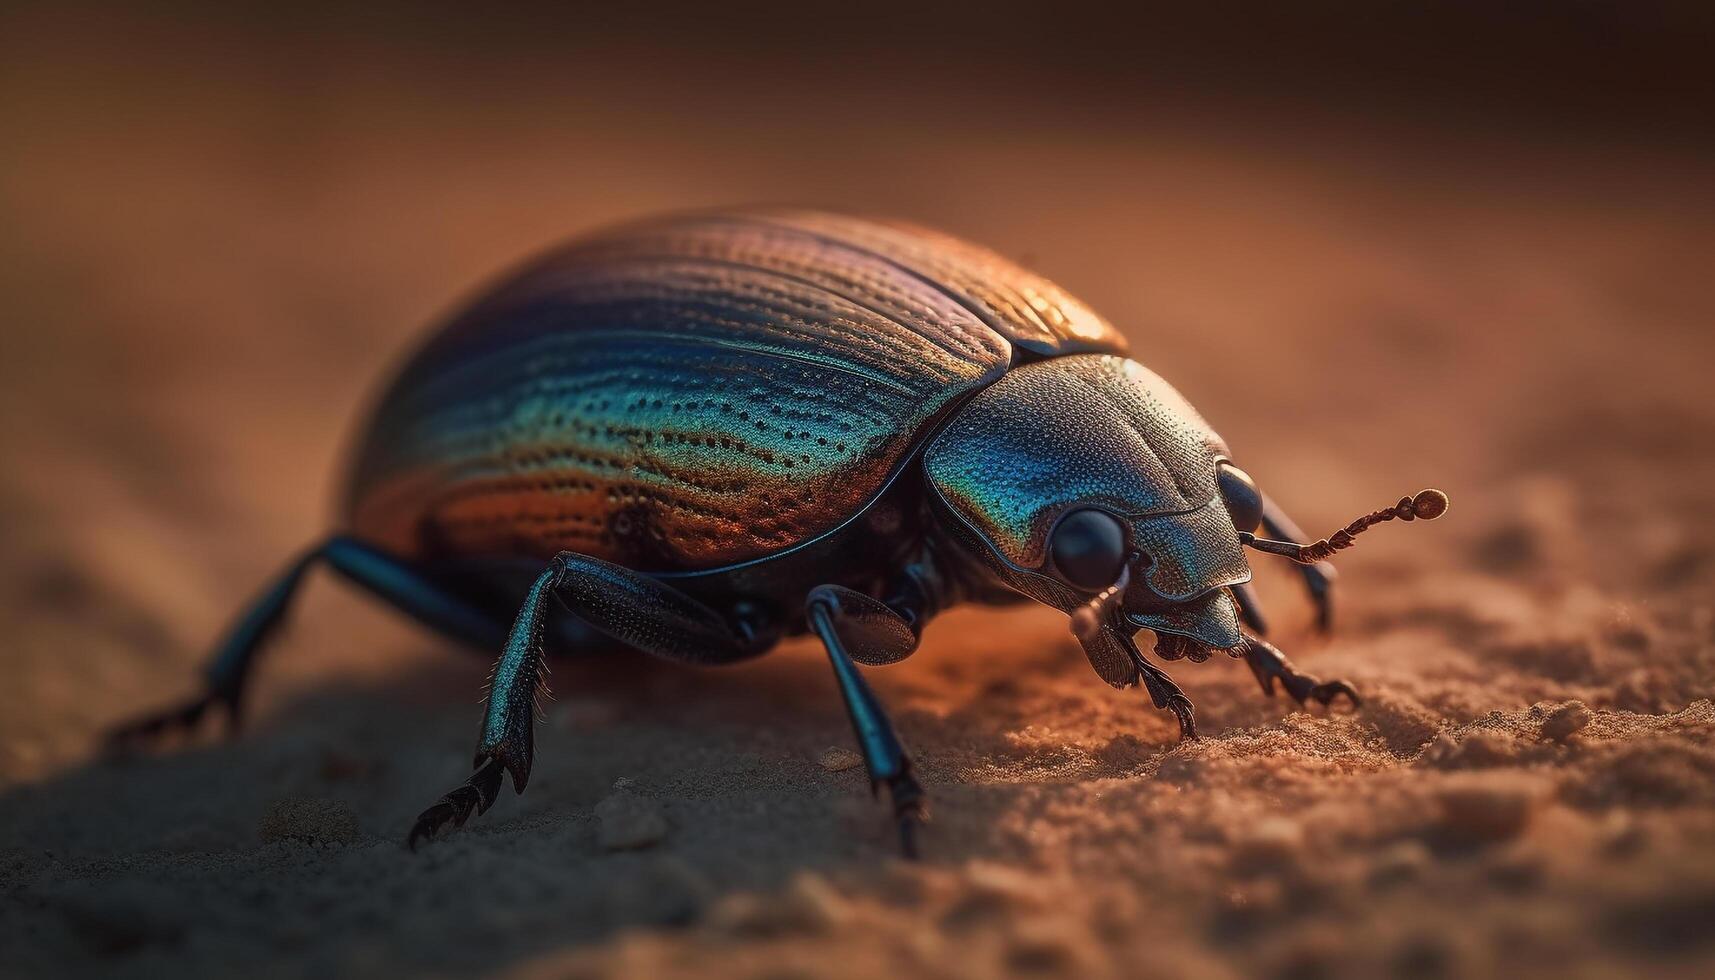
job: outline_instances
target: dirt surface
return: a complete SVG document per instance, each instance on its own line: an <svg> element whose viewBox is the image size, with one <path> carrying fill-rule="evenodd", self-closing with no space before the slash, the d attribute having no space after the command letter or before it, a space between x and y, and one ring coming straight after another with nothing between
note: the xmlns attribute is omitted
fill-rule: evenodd
<svg viewBox="0 0 1715 980"><path fill-rule="evenodd" d="M6 34L0 243L0 974L7 976L617 975L1709 976L1715 958L1715 584L1712 221L1708 159L1687 148L1198 111L1115 119L1025 98L990 106L871 81L848 90L663 86L596 67L537 87L527 65L488 85L433 57L343 57L298 86L242 48L135 49L50 23ZM319 577L301 598L291 630L258 672L248 730L123 763L95 757L102 727L190 692L201 649L268 575L325 529L343 447L373 387L424 325L505 265L580 229L661 209L780 199L900 215L988 243L1052 276L1123 326L1138 357L1179 385L1235 446L1240 462L1317 533L1430 484L1454 499L1441 523L1377 529L1341 564L1336 633L1320 639L1290 570L1255 560L1277 643L1311 673L1349 678L1367 697L1360 712L1303 711L1263 696L1240 664L1175 665L1206 737L1186 745L1142 693L1107 689L1052 611L962 609L933 624L915 658L870 674L916 758L935 808L918 866L895 861L884 810L840 752L850 737L823 659L802 643L743 667L706 671L637 663L557 664L530 789L414 856L399 843L413 815L465 772L486 664Z"/></svg>

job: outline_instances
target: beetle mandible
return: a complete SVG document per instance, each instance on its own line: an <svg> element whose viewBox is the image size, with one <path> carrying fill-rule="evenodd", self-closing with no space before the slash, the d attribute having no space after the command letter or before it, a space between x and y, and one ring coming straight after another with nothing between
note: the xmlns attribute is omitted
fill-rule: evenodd
<svg viewBox="0 0 1715 980"><path fill-rule="evenodd" d="M986 250L922 228L810 211L749 210L648 220L574 242L524 267L433 334L386 390L366 428L347 484L340 530L293 562L220 641L199 698L116 730L120 744L191 725L218 705L236 722L247 673L308 569L319 562L429 626L499 653L471 776L421 814L406 839L411 845L492 805L506 773L521 793L532 770L534 704L543 690L544 654L621 647L698 665L759 656L787 635L812 632L824 645L873 786L887 788L903 851L910 856L927 805L909 758L857 665L886 665L910 656L934 615L958 603L1041 602L1066 614L1095 671L1113 687L1144 686L1155 706L1175 714L1182 738L1196 737L1191 701L1133 640L1148 629L1158 658L1203 660L1216 650L1244 659L1269 695L1277 682L1299 703L1358 697L1349 684L1303 674L1266 640L1243 545L1296 561L1326 629L1333 572L1326 559L1375 522L1439 517L1448 498L1427 489L1313 544L1234 461L1226 444L1178 392L1134 359L1113 326L1056 286Z"/></svg>

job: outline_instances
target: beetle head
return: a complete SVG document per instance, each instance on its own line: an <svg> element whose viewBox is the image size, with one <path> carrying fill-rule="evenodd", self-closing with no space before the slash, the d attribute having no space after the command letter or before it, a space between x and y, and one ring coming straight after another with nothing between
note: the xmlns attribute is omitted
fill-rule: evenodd
<svg viewBox="0 0 1715 980"><path fill-rule="evenodd" d="M1261 499L1242 472L1225 463L1226 446L1182 396L1158 376L1132 360L1110 355L1073 355L1017 367L969 401L925 449L925 469L953 533L1009 587L1070 614L1084 609L1095 640L1085 642L1098 671L1112 682L1126 670L1105 671L1092 644L1118 643L1143 627L1206 647L1231 648L1243 643L1229 587L1251 578L1238 532L1255 528Z"/></svg>
<svg viewBox="0 0 1715 980"><path fill-rule="evenodd" d="M1117 687L1137 683L1141 659L1130 637L1144 627L1156 633L1159 656L1203 658L1215 649L1237 650L1245 644L1231 587L1250 580L1243 546L1312 564L1350 546L1358 535L1385 521L1434 520L1448 509L1447 494L1429 489L1360 518L1326 538L1308 544L1259 538L1254 533L1263 516L1263 497L1249 477L1227 459L1227 446L1178 392L1140 364L1118 356L1090 354L1061 357L1017 367L969 401L925 449L924 467L950 533L1005 586L1072 615L1072 625L1098 673Z"/></svg>

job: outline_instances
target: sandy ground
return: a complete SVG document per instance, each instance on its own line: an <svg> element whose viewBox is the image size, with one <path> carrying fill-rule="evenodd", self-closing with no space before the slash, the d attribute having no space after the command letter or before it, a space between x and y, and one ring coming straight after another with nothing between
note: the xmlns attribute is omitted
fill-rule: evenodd
<svg viewBox="0 0 1715 980"><path fill-rule="evenodd" d="M785 96L742 119L707 101L565 86L525 112L447 73L367 62L294 90L236 54L171 67L127 61L99 44L51 60L13 43L0 168L0 638L0 973L7 976L610 975L1707 976L1715 962L1715 543L1710 260L1715 232L1704 157L1607 143L1178 115L1126 129L1024 103L935 124L933 109L883 85L812 109ZM1184 746L1143 695L1103 686L1052 612L961 610L934 624L913 660L871 674L916 757L935 807L921 865L899 863L860 769L829 770L820 759L849 736L823 661L804 645L718 672L631 663L559 665L530 790L414 857L399 842L413 815L464 772L486 664L319 578L257 679L252 726L234 741L200 740L124 764L94 756L102 726L188 692L201 649L252 590L324 527L343 446L371 388L422 325L504 265L581 228L658 209L787 199L902 215L989 243L1058 279L1124 327L1140 356L1202 405L1250 471L1318 532L1426 484L1448 489L1454 509L1442 523L1376 530L1342 565L1336 635L1320 640L1288 571L1258 560L1277 640L1308 671L1351 678L1368 696L1360 712L1305 712L1262 697L1240 664L1178 665L1206 737ZM657 832L634 850L604 847L602 821Z"/></svg>

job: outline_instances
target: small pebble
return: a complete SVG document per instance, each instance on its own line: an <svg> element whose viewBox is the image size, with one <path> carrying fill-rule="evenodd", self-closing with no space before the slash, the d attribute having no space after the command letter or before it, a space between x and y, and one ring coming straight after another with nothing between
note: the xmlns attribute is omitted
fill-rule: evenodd
<svg viewBox="0 0 1715 980"><path fill-rule="evenodd" d="M597 839L600 846L609 851L639 849L654 845L667 836L669 826L658 805L651 799L627 788L620 789L596 804L595 813L598 822Z"/></svg>
<svg viewBox="0 0 1715 980"><path fill-rule="evenodd" d="M1573 700L1561 706L1548 715L1542 723L1541 732L1543 739L1562 742L1584 729L1593 718L1593 713L1582 701Z"/></svg>
<svg viewBox="0 0 1715 980"><path fill-rule="evenodd" d="M275 802L259 825L259 837L266 842L291 841L312 844L349 844L359 839L356 819L349 807L337 799L314 797L289 797Z"/></svg>
<svg viewBox="0 0 1715 980"><path fill-rule="evenodd" d="M795 876L784 893L785 906L791 919L805 931L818 932L837 926L849 916L846 901L825 878L818 874L806 871Z"/></svg>
<svg viewBox="0 0 1715 980"><path fill-rule="evenodd" d="M825 769L831 772L845 771L861 765L863 761L859 754L849 749L838 747L829 747L822 752L818 759L818 763Z"/></svg>
<svg viewBox="0 0 1715 980"><path fill-rule="evenodd" d="M1042 883L1038 877L1025 870L988 862L977 862L965 869L962 892L941 915L940 923L943 929L956 931L985 926L1015 918L1039 914L1044 906Z"/></svg>
<svg viewBox="0 0 1715 980"><path fill-rule="evenodd" d="M731 936L756 938L825 933L849 918L847 903L825 879L812 872L803 872L794 878L779 895L768 896L742 892L726 896L710 910L705 923L714 931Z"/></svg>
<svg viewBox="0 0 1715 980"><path fill-rule="evenodd" d="M1271 816L1261 820L1240 836L1234 845L1232 865L1235 870L1243 872L1257 872L1288 867L1296 862L1305 842L1302 827L1296 822L1283 817Z"/></svg>
<svg viewBox="0 0 1715 980"><path fill-rule="evenodd" d="M1532 820L1537 800L1536 788L1528 783L1502 779L1465 780L1445 787L1438 792L1443 828L1456 839L1472 843L1492 843L1516 838Z"/></svg>

